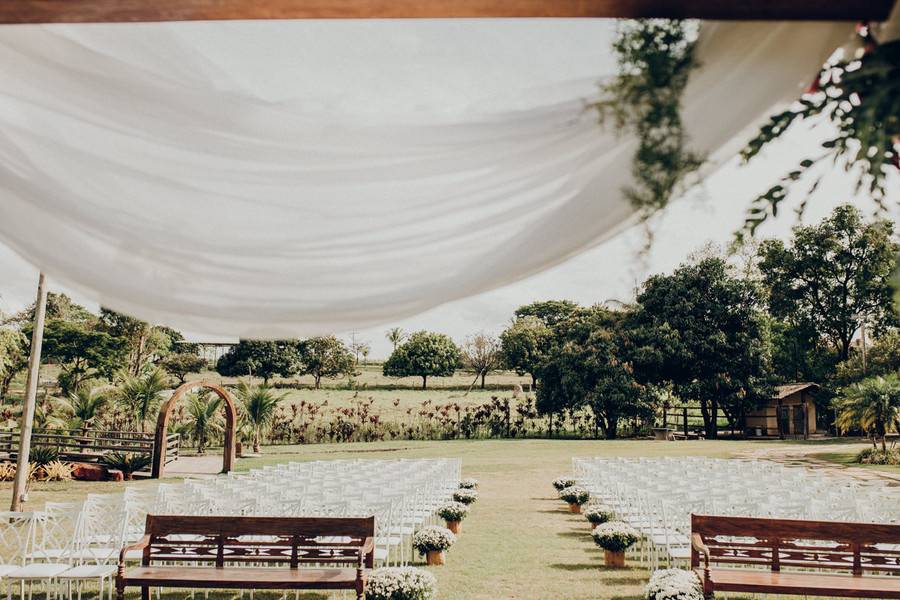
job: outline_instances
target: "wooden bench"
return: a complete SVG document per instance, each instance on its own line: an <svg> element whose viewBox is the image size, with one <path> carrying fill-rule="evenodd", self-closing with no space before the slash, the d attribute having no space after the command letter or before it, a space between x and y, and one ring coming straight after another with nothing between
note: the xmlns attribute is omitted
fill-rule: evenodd
<svg viewBox="0 0 900 600"><path fill-rule="evenodd" d="M367 571L374 566L374 518L308 518L147 515L144 537L136 543L121 550L116 581L117 600L123 600L126 586L141 586L143 600L149 600L149 587L308 590L355 590L357 599L364 599ZM125 569L126 553L142 550L141 567Z"/></svg>
<svg viewBox="0 0 900 600"><path fill-rule="evenodd" d="M692 540L691 564L703 583L704 594L711 598L715 591L799 595L874 598L900 598L900 525L692 515Z"/></svg>

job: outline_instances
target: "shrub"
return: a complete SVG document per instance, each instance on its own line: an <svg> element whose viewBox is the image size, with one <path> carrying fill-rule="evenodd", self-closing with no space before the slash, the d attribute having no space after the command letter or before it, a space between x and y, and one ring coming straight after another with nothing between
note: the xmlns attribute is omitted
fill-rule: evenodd
<svg viewBox="0 0 900 600"><path fill-rule="evenodd" d="M102 462L107 468L121 471L125 480L131 480L133 473L147 468L152 462L152 457L145 454L137 454L125 452L109 452L102 457Z"/></svg>
<svg viewBox="0 0 900 600"><path fill-rule="evenodd" d="M55 447L47 446L31 446L29 453L29 462L34 464L38 467L42 467L45 465L58 460L59 458L59 452Z"/></svg>
<svg viewBox="0 0 900 600"><path fill-rule="evenodd" d="M435 596L437 583L435 577L427 570L411 567L384 567L373 570L369 577L365 596L369 600L432 600Z"/></svg>
<svg viewBox="0 0 900 600"><path fill-rule="evenodd" d="M459 489L476 489L478 486L478 480L474 478L466 478L461 480L459 484Z"/></svg>
<svg viewBox="0 0 900 600"><path fill-rule="evenodd" d="M575 504L582 505L587 503L590 498L590 494L587 489L576 485L572 485L563 489L559 493L559 497L566 502L570 504Z"/></svg>
<svg viewBox="0 0 900 600"><path fill-rule="evenodd" d="M591 506L582 513L590 523L597 525L611 521L615 516L613 512L601 506Z"/></svg>
<svg viewBox="0 0 900 600"><path fill-rule="evenodd" d="M460 503L467 505L473 504L477 500L478 496L477 491L469 489L459 489L453 493L453 500Z"/></svg>
<svg viewBox="0 0 900 600"><path fill-rule="evenodd" d="M16 464L9 462L0 463L0 482L6 482L13 481L15 477L16 469Z"/></svg>
<svg viewBox="0 0 900 600"><path fill-rule="evenodd" d="M431 551L443 551L448 549L455 543L456 539L455 535L448 529L438 526L429 526L421 529L414 534L413 541L413 545L420 554L425 554Z"/></svg>
<svg viewBox="0 0 900 600"><path fill-rule="evenodd" d="M890 448L886 450L868 448L861 451L855 458L854 462L861 464L880 465L900 465L900 448Z"/></svg>
<svg viewBox="0 0 900 600"><path fill-rule="evenodd" d="M704 596L700 580L693 571L680 569L656 570L652 575L645 589L645 600L703 600Z"/></svg>
<svg viewBox="0 0 900 600"><path fill-rule="evenodd" d="M574 486L576 484L576 480L574 478L566 476L558 478L551 483L558 492L559 492L568 487Z"/></svg>
<svg viewBox="0 0 900 600"><path fill-rule="evenodd" d="M41 479L45 481L67 481L72 480L74 468L71 464L57 460L46 464L41 467L42 475Z"/></svg>
<svg viewBox="0 0 900 600"><path fill-rule="evenodd" d="M440 506L437 510L437 514L446 521L460 521L464 520L468 513L469 507L465 504L458 502L450 502Z"/></svg>
<svg viewBox="0 0 900 600"><path fill-rule="evenodd" d="M637 542L639 538L638 532L626 523L619 521L612 521L597 526L592 532L592 536L596 544L606 550L613 552L622 552Z"/></svg>

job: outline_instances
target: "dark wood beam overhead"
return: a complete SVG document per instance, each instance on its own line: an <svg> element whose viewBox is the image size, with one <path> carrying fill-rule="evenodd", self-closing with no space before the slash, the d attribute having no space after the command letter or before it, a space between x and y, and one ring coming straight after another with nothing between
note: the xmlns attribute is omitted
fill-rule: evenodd
<svg viewBox="0 0 900 600"><path fill-rule="evenodd" d="M520 18L525 17L638 18L645 17L735 20L885 20L895 0L0 0L0 24L36 23L133 22L258 19L431 18Z"/></svg>

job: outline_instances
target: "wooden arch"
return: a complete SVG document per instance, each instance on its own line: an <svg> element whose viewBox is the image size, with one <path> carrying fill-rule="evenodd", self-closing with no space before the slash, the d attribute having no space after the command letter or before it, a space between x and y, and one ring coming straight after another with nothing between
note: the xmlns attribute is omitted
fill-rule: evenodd
<svg viewBox="0 0 900 600"><path fill-rule="evenodd" d="M224 437L224 452L222 473L226 473L233 469L236 454L235 439L237 416L236 408L230 394L222 387L214 383L203 381L191 381L183 384L176 389L168 400L161 406L156 425L152 472L152 478L160 478L164 472L166 461L166 441L168 425L171 413L179 399L193 389L200 388L209 389L218 395L223 401L226 419Z"/></svg>

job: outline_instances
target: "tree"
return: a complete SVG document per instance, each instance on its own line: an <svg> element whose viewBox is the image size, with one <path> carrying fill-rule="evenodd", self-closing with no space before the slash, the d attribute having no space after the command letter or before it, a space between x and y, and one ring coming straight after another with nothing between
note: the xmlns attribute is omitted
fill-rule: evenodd
<svg viewBox="0 0 900 600"><path fill-rule="evenodd" d="M566 300L551 300L547 301L539 301L526 305L520 307L515 310L515 315L516 319L522 319L528 317L533 317L539 319L543 324L552 329L570 317L579 310L579 306L574 302Z"/></svg>
<svg viewBox="0 0 900 600"><path fill-rule="evenodd" d="M885 439L888 427L892 426L900 432L900 378L895 373L886 377L879 376L868 378L848 388L843 395L835 400L834 405L837 415L836 425L845 429L856 426L874 433L873 445L877 439L881 439L882 451L887 452Z"/></svg>
<svg viewBox="0 0 900 600"><path fill-rule="evenodd" d="M480 332L466 340L462 348L463 363L474 371L481 381L481 389L485 389L485 378L488 373L499 368L502 362L500 343L498 339L490 335Z"/></svg>
<svg viewBox="0 0 900 600"><path fill-rule="evenodd" d="M195 354L185 353L174 353L166 356L159 362L159 366L172 375L178 378L180 383L184 383L188 373L200 373L207 365L207 361L201 357Z"/></svg>
<svg viewBox="0 0 900 600"><path fill-rule="evenodd" d="M143 375L133 376L128 376L118 390L118 402L130 413L132 421L139 427L142 432L146 431L146 423L149 417L158 409L160 402L159 394L167 388L166 379L161 370L157 369Z"/></svg>
<svg viewBox="0 0 900 600"><path fill-rule="evenodd" d="M384 364L383 369L384 375L398 377L415 376L422 377L422 389L426 389L428 376L452 376L458 365L460 357L459 349L450 337L444 334L420 331L410 335L407 340L396 349Z"/></svg>
<svg viewBox="0 0 900 600"><path fill-rule="evenodd" d="M865 368L863 367L862 352L858 350L853 351L847 360L838 364L834 378L834 384L839 387L845 387L871 376L886 376L900 372L900 332L893 330L876 339L866 352Z"/></svg>
<svg viewBox="0 0 900 600"><path fill-rule="evenodd" d="M717 438L717 420L720 409L734 428L743 428L745 414L771 396L770 350L758 291L753 284L732 276L728 265L719 258L706 258L694 264L681 265L672 275L657 275L648 279L638 297L635 309L628 319L630 353L639 379L643 383L671 384L676 395L683 400L699 402L707 438Z"/></svg>
<svg viewBox="0 0 900 600"><path fill-rule="evenodd" d="M127 350L127 372L132 376L137 376L151 362L168 354L172 349L173 340L169 332L174 331L167 328L155 327L146 322L106 308L101 308L100 315L100 327L114 337L121 338L124 346Z"/></svg>
<svg viewBox="0 0 900 600"><path fill-rule="evenodd" d="M893 224L886 219L865 224L857 208L846 205L836 208L829 217L816 225L795 228L792 245L788 247L780 240L767 240L760 245L760 269L769 291L769 310L776 317L801 326L807 326L832 343L840 360L848 359L851 342L862 320L872 324L877 330L896 324L897 316L892 300L890 278L894 268L898 245L892 240Z"/></svg>
<svg viewBox="0 0 900 600"><path fill-rule="evenodd" d="M67 321L57 319L46 322L42 346L42 356L44 360L55 361L62 366L59 382L64 394L76 390L83 381L96 376L111 378L123 363L125 352L122 340L95 328L94 324L78 321ZM30 340L30 326L24 332Z"/></svg>
<svg viewBox="0 0 900 600"><path fill-rule="evenodd" d="M45 316L46 320L59 320L89 324L95 324L98 318L84 307L74 302L65 294L60 293L48 292ZM6 319L0 324L13 326L21 329L34 322L35 310L35 304L33 301L30 306Z"/></svg>
<svg viewBox="0 0 900 600"><path fill-rule="evenodd" d="M324 336L311 338L298 343L298 349L302 373L312 375L315 381L315 389L320 389L321 378L330 378L352 373L354 369L354 357L343 343L334 336Z"/></svg>
<svg viewBox="0 0 900 600"><path fill-rule="evenodd" d="M27 366L29 341L19 330L8 328L0 328L0 401L4 398L8 392L9 388L14 377Z"/></svg>
<svg viewBox="0 0 900 600"><path fill-rule="evenodd" d="M265 384L253 386L241 381L236 389L236 393L241 402L242 409L241 417L250 428L253 436L253 453L260 453L261 436L271 425L274 420L278 403L283 399L285 395L277 395Z"/></svg>
<svg viewBox="0 0 900 600"><path fill-rule="evenodd" d="M386 337L391 343L394 351L396 350L399 344L403 342L406 339L407 335L402 328L398 327L390 328L386 333Z"/></svg>
<svg viewBox="0 0 900 600"><path fill-rule="evenodd" d="M548 354L553 338L553 332L545 323L535 316L524 316L515 320L500 336L502 358L507 367L513 369L520 375L530 374L532 381L532 388L536 387L538 377L537 372Z"/></svg>
<svg viewBox="0 0 900 600"><path fill-rule="evenodd" d="M230 349L217 361L216 370L220 375L237 377L245 375L261 377L266 385L273 376L291 377L299 371L300 365L296 342L291 340L269 341L242 340Z"/></svg>
<svg viewBox="0 0 900 600"><path fill-rule="evenodd" d="M104 392L101 388L84 383L79 386L74 392L70 393L68 399L61 401L61 408L72 414L71 428L79 428L85 431L91 428L100 417L102 409L106 406L107 398Z"/></svg>
<svg viewBox="0 0 900 600"><path fill-rule="evenodd" d="M220 429L218 417L222 402L222 398L215 394L211 399L209 393L189 394L187 405L187 414L188 422L192 436L197 442L197 452L201 455L205 454L208 435Z"/></svg>

